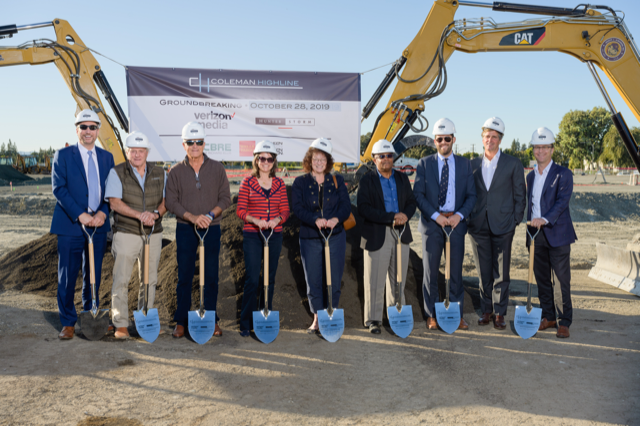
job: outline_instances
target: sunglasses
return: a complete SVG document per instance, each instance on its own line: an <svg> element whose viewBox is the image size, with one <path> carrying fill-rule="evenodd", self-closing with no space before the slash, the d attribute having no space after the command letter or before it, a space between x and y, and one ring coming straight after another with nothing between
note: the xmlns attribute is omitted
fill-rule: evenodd
<svg viewBox="0 0 640 426"><path fill-rule="evenodd" d="M384 159L388 158L389 159L393 159L393 156L395 156L391 153L387 154L379 154L376 156L380 159Z"/></svg>
<svg viewBox="0 0 640 426"><path fill-rule="evenodd" d="M186 143L187 146L193 146L194 142L197 146L203 146L204 142L203 140L187 140L183 143Z"/></svg>
<svg viewBox="0 0 640 426"><path fill-rule="evenodd" d="M443 137L445 138L440 137L438 138L436 138L435 141L441 143L443 140L448 143L452 141L452 138L450 137Z"/></svg>
<svg viewBox="0 0 640 426"><path fill-rule="evenodd" d="M270 157L258 157L259 162L263 163L266 162L270 164L272 164L274 162L274 158Z"/></svg>
<svg viewBox="0 0 640 426"><path fill-rule="evenodd" d="M85 130L89 129L92 131L94 131L98 129L99 127L96 125L83 125L83 124L78 126L81 130Z"/></svg>

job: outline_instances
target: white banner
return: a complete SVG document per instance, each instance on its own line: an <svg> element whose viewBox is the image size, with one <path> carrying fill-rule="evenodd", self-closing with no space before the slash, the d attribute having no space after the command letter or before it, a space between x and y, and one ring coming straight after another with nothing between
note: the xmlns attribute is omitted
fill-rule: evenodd
<svg viewBox="0 0 640 426"><path fill-rule="evenodd" d="M360 74L342 73L285 72L127 67L127 79L130 125L130 131L140 131L147 135L153 146L149 156L149 161L181 161L185 155L181 135L182 128L187 122L196 121L206 127L205 153L211 158L221 161L251 161L255 144L262 140L269 140L277 147L279 161L301 161L313 139L324 137L332 141L334 161L347 163L359 161L360 131Z"/></svg>

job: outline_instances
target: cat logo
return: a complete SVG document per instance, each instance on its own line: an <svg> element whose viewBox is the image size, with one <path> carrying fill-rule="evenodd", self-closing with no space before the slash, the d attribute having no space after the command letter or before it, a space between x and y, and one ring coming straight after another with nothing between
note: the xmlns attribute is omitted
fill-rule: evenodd
<svg viewBox="0 0 640 426"><path fill-rule="evenodd" d="M539 27L521 31L507 35L503 37L499 44L501 46L531 45L532 46L538 45L545 36L546 32L545 27Z"/></svg>

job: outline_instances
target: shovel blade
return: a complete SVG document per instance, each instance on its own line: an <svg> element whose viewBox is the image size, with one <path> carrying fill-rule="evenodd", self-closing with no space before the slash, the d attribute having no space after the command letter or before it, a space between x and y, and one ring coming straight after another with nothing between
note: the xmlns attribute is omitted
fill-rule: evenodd
<svg viewBox="0 0 640 426"><path fill-rule="evenodd" d="M334 309L332 317L329 315L327 310L321 310L317 312L319 328L321 335L329 342L336 342L342 335L344 331L344 313L343 309Z"/></svg>
<svg viewBox="0 0 640 426"><path fill-rule="evenodd" d="M526 306L516 306L514 321L516 331L521 338L526 339L534 336L538 330L541 322L542 308L532 308L531 312L527 312Z"/></svg>
<svg viewBox="0 0 640 426"><path fill-rule="evenodd" d="M454 333L458 328L460 324L461 319L460 310L460 302L450 302L449 309L445 308L445 302L440 303L435 303L436 318L439 327L444 331L449 334Z"/></svg>
<svg viewBox="0 0 640 426"><path fill-rule="evenodd" d="M271 343L277 336L279 332L279 311L270 311L265 318L265 316L262 311L253 311L253 327L256 337L262 342L266 344Z"/></svg>
<svg viewBox="0 0 640 426"><path fill-rule="evenodd" d="M204 315L200 318L199 311L188 311L188 328L191 338L200 345L207 343L213 335L215 330L216 311L204 311Z"/></svg>
<svg viewBox="0 0 640 426"><path fill-rule="evenodd" d="M404 339L409 336L412 331L414 324L412 309L412 306L406 305L401 306L400 313L395 305L387 307L387 314L391 328L397 336Z"/></svg>
<svg viewBox="0 0 640 426"><path fill-rule="evenodd" d="M137 332L146 342L153 343L157 338L160 331L160 323L157 308L148 309L146 317L142 310L136 311L133 312Z"/></svg>
<svg viewBox="0 0 640 426"><path fill-rule="evenodd" d="M99 340L107 334L109 326L109 310L98 310L98 314L94 317L91 311L83 311L78 315L82 334L88 339L94 341Z"/></svg>

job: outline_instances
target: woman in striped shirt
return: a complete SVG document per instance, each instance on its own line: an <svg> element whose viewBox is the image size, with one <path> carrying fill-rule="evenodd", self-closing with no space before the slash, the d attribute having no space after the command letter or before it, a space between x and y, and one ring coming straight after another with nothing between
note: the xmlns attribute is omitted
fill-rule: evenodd
<svg viewBox="0 0 640 426"><path fill-rule="evenodd" d="M282 225L290 215L285 182L281 178L275 176L277 169L277 152L273 144L268 141L260 141L254 149L253 169L252 176L245 178L240 185L237 208L237 214L244 222L243 237L243 244L246 273L240 320L240 334L244 337L249 336L252 328L252 320L253 312L264 309L264 290L260 274L262 267L262 260L264 243L259 231L267 238L273 230L273 234L269 240L269 280L268 309L272 311L272 305L276 272L282 245Z"/></svg>

